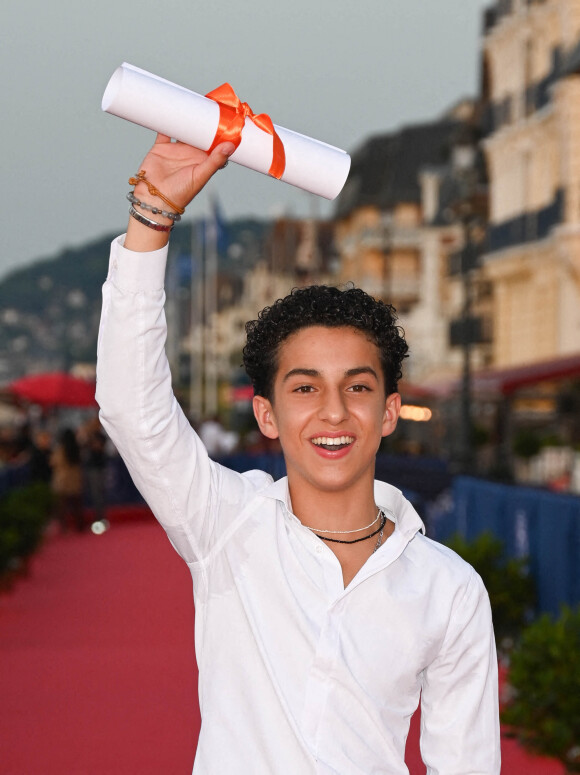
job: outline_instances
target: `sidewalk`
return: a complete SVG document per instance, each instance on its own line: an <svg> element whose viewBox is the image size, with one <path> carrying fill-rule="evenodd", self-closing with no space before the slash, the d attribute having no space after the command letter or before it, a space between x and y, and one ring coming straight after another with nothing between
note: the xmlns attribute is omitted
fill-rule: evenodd
<svg viewBox="0 0 580 775"><path fill-rule="evenodd" d="M0 773L9 775L190 775L199 725L193 634L193 610L190 573L169 544L161 528L152 520L116 521L105 535L70 535L49 540L33 562L30 577L20 580L12 593L0 597ZM564 769L550 761L530 757L511 740L503 741L504 775L562 775ZM425 773L417 752L417 731L415 723L409 741L408 766L412 775Z"/></svg>

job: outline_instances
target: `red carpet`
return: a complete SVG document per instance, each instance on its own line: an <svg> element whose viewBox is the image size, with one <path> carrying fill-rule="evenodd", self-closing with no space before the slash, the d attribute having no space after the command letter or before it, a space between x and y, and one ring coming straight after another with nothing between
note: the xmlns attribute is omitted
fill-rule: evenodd
<svg viewBox="0 0 580 775"><path fill-rule="evenodd" d="M30 576L19 581L12 592L0 598L0 775L190 775L199 725L193 645L193 611L190 574L155 522L138 520L133 512L130 520L114 521L111 530L99 537L91 534L63 536L49 540L33 562ZM502 772L508 775L561 775L564 771L557 763L528 756L512 741L504 741ZM408 764L412 775L426 772L417 753L416 723L410 736Z"/></svg>

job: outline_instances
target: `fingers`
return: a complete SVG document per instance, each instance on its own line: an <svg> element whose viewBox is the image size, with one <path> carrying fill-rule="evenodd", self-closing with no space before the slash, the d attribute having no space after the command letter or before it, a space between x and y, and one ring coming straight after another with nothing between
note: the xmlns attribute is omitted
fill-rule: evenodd
<svg viewBox="0 0 580 775"><path fill-rule="evenodd" d="M217 146L211 154L216 153L226 157L226 161L236 150L236 146L233 142L224 142Z"/></svg>
<svg viewBox="0 0 580 775"><path fill-rule="evenodd" d="M198 164L195 170L195 182L197 191L200 191L217 171L225 166L229 158L234 152L236 148L234 144L230 142L226 142L217 146L205 160Z"/></svg>
<svg viewBox="0 0 580 775"><path fill-rule="evenodd" d="M160 133L157 133L155 143L155 145L160 144L172 143L171 142L171 137L168 136Z"/></svg>

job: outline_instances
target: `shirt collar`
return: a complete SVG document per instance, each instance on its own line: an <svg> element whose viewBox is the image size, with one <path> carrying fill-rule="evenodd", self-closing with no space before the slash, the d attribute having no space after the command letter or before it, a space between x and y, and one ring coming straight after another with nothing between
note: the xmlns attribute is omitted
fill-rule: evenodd
<svg viewBox="0 0 580 775"><path fill-rule="evenodd" d="M375 501L377 505L384 508L395 520L397 530L410 538L419 531L425 534L425 527L423 522L412 505L405 497L400 490L384 482L375 480L374 487ZM285 476L267 485L262 491L262 495L282 502L290 514L292 513L287 477Z"/></svg>
<svg viewBox="0 0 580 775"><path fill-rule="evenodd" d="M287 476L284 477L272 482L263 489L261 493L264 497L268 497L282 502L286 507L289 512L291 512L291 504L289 492Z"/></svg>

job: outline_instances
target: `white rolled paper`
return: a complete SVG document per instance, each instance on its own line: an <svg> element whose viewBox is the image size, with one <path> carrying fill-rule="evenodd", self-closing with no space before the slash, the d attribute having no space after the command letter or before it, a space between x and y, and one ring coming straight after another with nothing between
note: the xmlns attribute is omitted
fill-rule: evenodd
<svg viewBox="0 0 580 775"><path fill-rule="evenodd" d="M217 102L127 63L123 63L112 75L102 99L102 110L207 151L213 142L219 122L220 111ZM342 190L350 168L350 156L343 150L293 131L274 125L284 146L286 163L282 181L328 199L334 199ZM257 127L250 119L246 118L241 143L231 157L232 161L267 175L272 161L273 137Z"/></svg>

